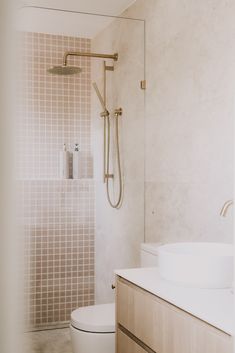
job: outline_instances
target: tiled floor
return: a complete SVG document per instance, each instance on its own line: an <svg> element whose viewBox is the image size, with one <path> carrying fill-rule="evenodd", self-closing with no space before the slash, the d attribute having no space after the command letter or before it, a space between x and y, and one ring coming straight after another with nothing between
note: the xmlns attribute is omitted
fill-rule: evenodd
<svg viewBox="0 0 235 353"><path fill-rule="evenodd" d="M65 328L66 329L59 329L43 331L31 332L25 334L24 353L72 353L69 329Z"/></svg>

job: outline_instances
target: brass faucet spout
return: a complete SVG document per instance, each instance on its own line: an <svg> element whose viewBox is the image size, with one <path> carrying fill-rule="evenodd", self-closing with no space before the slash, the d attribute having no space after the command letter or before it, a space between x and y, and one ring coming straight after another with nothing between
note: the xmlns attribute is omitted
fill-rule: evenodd
<svg viewBox="0 0 235 353"><path fill-rule="evenodd" d="M229 200L227 201L226 201L221 210L220 214L222 217L226 217L228 208L233 204L233 200Z"/></svg>

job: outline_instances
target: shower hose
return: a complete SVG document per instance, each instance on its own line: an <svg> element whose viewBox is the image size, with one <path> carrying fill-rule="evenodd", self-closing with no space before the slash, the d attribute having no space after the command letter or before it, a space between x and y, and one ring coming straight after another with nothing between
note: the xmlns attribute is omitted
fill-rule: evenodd
<svg viewBox="0 0 235 353"><path fill-rule="evenodd" d="M109 203L111 207L117 209L121 206L123 193L122 173L121 166L120 153L119 132L119 115L115 113L115 131L116 147L117 157L118 177L119 189L118 198L116 202L111 200L110 191L110 178L114 178L114 176L110 177L110 171L109 173L110 165L110 117L108 114L104 119L104 140L106 145L106 130L107 132L107 158L106 181L106 186L107 198Z"/></svg>

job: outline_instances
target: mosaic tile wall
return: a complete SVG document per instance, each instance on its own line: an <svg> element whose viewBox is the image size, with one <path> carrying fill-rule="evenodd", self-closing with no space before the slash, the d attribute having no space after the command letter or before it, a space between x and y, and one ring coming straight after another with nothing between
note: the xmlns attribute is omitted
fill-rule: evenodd
<svg viewBox="0 0 235 353"><path fill-rule="evenodd" d="M68 50L90 51L90 40L45 34L33 33L22 33L20 37L22 42L22 60L21 65L18 114L18 119L16 127L16 145L17 175L19 190L20 209L19 220L25 243L24 249L25 267L25 297L26 301L25 314L26 328L39 328L62 323L69 320L71 311L76 307L94 304L94 195L93 172L91 149L91 120L90 115L91 73L90 62L89 58L69 58L69 62L82 68L82 74L71 76L57 76L47 73L47 69L55 65L61 65L64 52ZM81 171L81 179L60 180L60 161L59 156L65 142L71 152L76 142L80 145Z"/></svg>

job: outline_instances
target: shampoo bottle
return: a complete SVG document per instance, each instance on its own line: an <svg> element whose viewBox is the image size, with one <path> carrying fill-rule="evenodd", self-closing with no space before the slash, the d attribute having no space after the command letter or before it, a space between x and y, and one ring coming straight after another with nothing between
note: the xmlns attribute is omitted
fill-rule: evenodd
<svg viewBox="0 0 235 353"><path fill-rule="evenodd" d="M73 154L73 179L79 179L81 174L80 165L80 158L79 145L77 144L75 144L75 148Z"/></svg>
<svg viewBox="0 0 235 353"><path fill-rule="evenodd" d="M63 147L63 151L60 152L60 178L63 179L69 179L69 152L67 151L66 144L64 144Z"/></svg>

